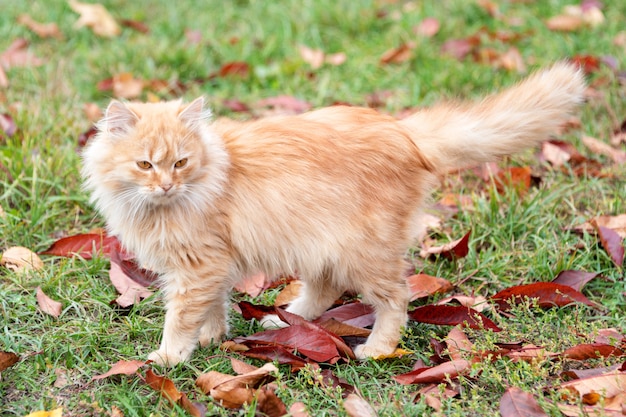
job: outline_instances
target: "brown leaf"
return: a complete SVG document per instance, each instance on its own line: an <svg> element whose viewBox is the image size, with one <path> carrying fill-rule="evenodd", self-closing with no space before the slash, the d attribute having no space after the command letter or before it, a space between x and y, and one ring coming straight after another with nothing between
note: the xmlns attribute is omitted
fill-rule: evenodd
<svg viewBox="0 0 626 417"><path fill-rule="evenodd" d="M423 398L427 405L439 412L442 408L442 400L452 398L456 396L460 393L458 389L451 388L447 383L442 392L440 388L440 384L432 383L427 385L418 391L416 398Z"/></svg>
<svg viewBox="0 0 626 417"><path fill-rule="evenodd" d="M115 20L102 4L97 4L81 3L75 0L68 0L71 9L80 15L74 26L77 30L85 26L91 28L96 35L104 37L113 37L120 34L121 30Z"/></svg>
<svg viewBox="0 0 626 417"><path fill-rule="evenodd" d="M587 223L579 227L581 230L589 232L595 231L597 227L602 226L615 231L618 235L624 239L626 239L626 214L622 214L615 216L599 216L592 219Z"/></svg>
<svg viewBox="0 0 626 417"><path fill-rule="evenodd" d="M40 308L43 312L52 316L56 318L59 317L62 311L62 303L54 300L47 296L40 287L37 287L36 292L36 296L38 304Z"/></svg>
<svg viewBox="0 0 626 417"><path fill-rule="evenodd" d="M4 266L4 267L16 272L28 272L34 270L39 270L43 268L43 263L39 256L27 248L16 246L8 249L1 254L0 261L0 265Z"/></svg>
<svg viewBox="0 0 626 417"><path fill-rule="evenodd" d="M80 234L62 238L56 241L47 249L39 254L44 255L48 255L68 257L73 257L78 256L84 259L92 259L94 254L101 253L102 256L110 256L113 251L119 251L122 245L116 237L102 234L87 233L89 234Z"/></svg>
<svg viewBox="0 0 626 417"><path fill-rule="evenodd" d="M581 16L578 16L563 14L561 15L553 16L546 21L546 25L550 30L557 31L575 31L579 29L584 26L584 21Z"/></svg>
<svg viewBox="0 0 626 417"><path fill-rule="evenodd" d="M332 371L331 369L325 369L320 372L321 378L317 378L316 382L322 386L326 388L335 389L341 389L342 395L345 398L351 394L358 393L355 387L347 382L345 379L337 377Z"/></svg>
<svg viewBox="0 0 626 417"><path fill-rule="evenodd" d="M90 139L94 137L98 132L98 130L95 126L92 126L86 131L80 134L78 140L78 146L80 147L84 147Z"/></svg>
<svg viewBox="0 0 626 417"><path fill-rule="evenodd" d="M121 25L137 31L141 33L146 34L150 32L150 30L148 26L144 23L139 21L127 19L121 19L120 22Z"/></svg>
<svg viewBox="0 0 626 417"><path fill-rule="evenodd" d="M441 52L446 55L450 55L460 61L462 61L466 56L474 51L480 44L480 38L476 36L466 38L462 39L453 39L445 41L441 48Z"/></svg>
<svg viewBox="0 0 626 417"><path fill-rule="evenodd" d="M277 307L283 306L289 304L299 296L303 283L298 280L294 280L289 282L285 287L276 297L274 304Z"/></svg>
<svg viewBox="0 0 626 417"><path fill-rule="evenodd" d="M216 75L223 77L233 76L234 77L240 77L244 78L248 76L250 72L250 66L246 62L238 61L224 63Z"/></svg>
<svg viewBox="0 0 626 417"><path fill-rule="evenodd" d="M626 162L626 152L619 149L614 148L607 144L595 138L582 135L582 141L592 152L610 157L615 163L621 164Z"/></svg>
<svg viewBox="0 0 626 417"><path fill-rule="evenodd" d="M498 173L498 175L494 178L496 187L499 194L504 194L508 188L513 188L518 194L523 195L529 190L532 182L532 171L530 167L527 166L523 167L510 167Z"/></svg>
<svg viewBox="0 0 626 417"><path fill-rule="evenodd" d="M508 71L514 71L520 73L526 72L526 66L523 58L521 54L517 48L511 47L505 52L499 56L495 64L495 67L504 69Z"/></svg>
<svg viewBox="0 0 626 417"><path fill-rule="evenodd" d="M52 38L62 39L63 36L56 23L41 23L34 20L27 14L23 14L17 17L17 22L25 26L34 33L41 38L47 38L54 37Z"/></svg>
<svg viewBox="0 0 626 417"><path fill-rule="evenodd" d="M359 396L355 394L351 394L344 400L343 405L344 409L347 415L351 417L376 417L378 414L370 404Z"/></svg>
<svg viewBox="0 0 626 417"><path fill-rule="evenodd" d="M452 290L453 288L452 284L447 280L443 278L435 277L425 274L417 274L406 278L412 295L410 301L413 301L419 298L423 298L435 294L444 293Z"/></svg>
<svg viewBox="0 0 626 417"><path fill-rule="evenodd" d="M564 383L559 387L575 392L581 397L593 393L597 393L601 394L608 399L624 393L626 392L626 372L614 372L608 374L586 378L578 379Z"/></svg>
<svg viewBox="0 0 626 417"><path fill-rule="evenodd" d="M276 362L282 365L290 365L293 372L303 368L308 364L303 359L295 355L283 347L279 346L270 346L260 346L251 348L244 351L240 352L244 356L272 362Z"/></svg>
<svg viewBox="0 0 626 417"><path fill-rule="evenodd" d="M420 368L404 374L398 375L393 377L397 382L403 385L431 383L438 383L443 382L448 378L453 379L462 374L468 372L471 367L471 361L461 359L459 360L452 360L432 367Z"/></svg>
<svg viewBox="0 0 626 417"><path fill-rule="evenodd" d="M16 363L20 360L20 357L16 354L12 352L10 352L0 351L0 372L1 372L10 367Z"/></svg>
<svg viewBox="0 0 626 417"><path fill-rule="evenodd" d="M459 326L454 326L445 338L445 342L451 359L455 360L462 359L470 353L471 353L474 345L473 344Z"/></svg>
<svg viewBox="0 0 626 417"><path fill-rule="evenodd" d="M256 410L258 414L269 417L281 417L287 415L287 410L286 406L280 398L276 395L274 390L265 388L257 390L256 397L256 403L257 405Z"/></svg>
<svg viewBox="0 0 626 417"><path fill-rule="evenodd" d="M370 305L358 302L345 304L326 311L316 322L323 322L332 319L348 324L352 326L364 328L373 325L375 320L374 310Z"/></svg>
<svg viewBox="0 0 626 417"><path fill-rule="evenodd" d="M236 374L241 375L256 371L260 368L242 361L231 357L230 360L231 362L231 366Z"/></svg>
<svg viewBox="0 0 626 417"><path fill-rule="evenodd" d="M402 43L399 47L393 48L384 52L380 58L380 64L401 63L410 60L413 56L412 50L416 47L415 43Z"/></svg>
<svg viewBox="0 0 626 417"><path fill-rule="evenodd" d="M569 286L570 287L577 291L581 291L582 288L585 284L599 275L598 273L588 272L573 270L565 270L560 272L557 276L552 282L557 284Z"/></svg>
<svg viewBox="0 0 626 417"><path fill-rule="evenodd" d="M620 349L614 346L608 344L594 343L592 344L580 344L567 349L562 354L563 356L573 360L583 360L599 358L603 358L611 356L623 356L624 352Z"/></svg>
<svg viewBox="0 0 626 417"><path fill-rule="evenodd" d="M522 390L516 387L509 387L505 392L500 401L499 411L502 417L548 417L548 416L539 405L533 395Z"/></svg>
<svg viewBox="0 0 626 417"><path fill-rule="evenodd" d="M125 360L120 360L113 365L106 373L98 375L92 377L92 381L97 380L103 379L113 375L131 375L136 373L140 368L146 364L146 361L133 360L129 361Z"/></svg>
<svg viewBox="0 0 626 417"><path fill-rule="evenodd" d="M316 69L320 68L323 64L325 60L325 54L322 50L310 48L304 45L300 45L298 48L301 57L304 61L310 65L312 69Z"/></svg>
<svg viewBox="0 0 626 417"><path fill-rule="evenodd" d="M423 36L428 38L432 37L438 33L440 28L440 24L439 20L433 17L425 17L419 24L413 28L413 32L417 35Z"/></svg>
<svg viewBox="0 0 626 417"><path fill-rule="evenodd" d="M625 252L624 243L624 239L617 233L613 230L603 226L597 226L596 228L602 245L614 263L618 268L622 268L624 261Z"/></svg>
<svg viewBox="0 0 626 417"><path fill-rule="evenodd" d="M178 390L170 379L154 374L152 370L148 369L145 376L144 381L153 389L161 394L161 396L168 400L172 404L177 404L185 410L195 417L204 417L206 414L206 410L204 406L191 402L185 393L183 393Z"/></svg>
<svg viewBox="0 0 626 417"><path fill-rule="evenodd" d="M143 90L144 83L142 80L134 78L134 76L130 73L122 73L114 75L112 82L112 90L115 97L127 99L131 99L136 98L140 96Z"/></svg>
<svg viewBox="0 0 626 417"><path fill-rule="evenodd" d="M529 362L534 361L538 359L543 360L560 356L558 353L550 352L545 349L546 348L536 346L532 344L527 344L529 345L525 345L520 349L506 353L504 356L511 358L514 361L520 361L520 360Z"/></svg>
<svg viewBox="0 0 626 417"><path fill-rule="evenodd" d="M512 298L514 303L518 303L525 297L538 299L538 305L543 308L547 308L556 306L561 307L577 302L594 307L596 306L581 293L568 286L554 283L541 282L511 287L501 291L491 297L503 311L511 308L510 302Z"/></svg>
<svg viewBox="0 0 626 417"><path fill-rule="evenodd" d="M348 324L344 322L340 322L332 318L319 323L320 327L321 327L334 334L341 337L349 336L362 337L367 337L371 332L371 330L360 327L353 326Z"/></svg>
<svg viewBox="0 0 626 417"><path fill-rule="evenodd" d="M479 312L463 306L439 305L428 305L417 308L408 313L410 319L420 322L438 325L466 325L474 329L489 329L497 332L502 331L495 323Z"/></svg>
<svg viewBox="0 0 626 417"><path fill-rule="evenodd" d="M301 402L295 402L290 406L289 411L289 415L293 417L311 417L311 416L308 412L305 404Z"/></svg>
<svg viewBox="0 0 626 417"><path fill-rule="evenodd" d="M28 51L28 47L29 43L26 39L18 38L0 55L0 66L4 67L7 70L14 67L19 67L38 66L43 64L42 60L38 58Z"/></svg>

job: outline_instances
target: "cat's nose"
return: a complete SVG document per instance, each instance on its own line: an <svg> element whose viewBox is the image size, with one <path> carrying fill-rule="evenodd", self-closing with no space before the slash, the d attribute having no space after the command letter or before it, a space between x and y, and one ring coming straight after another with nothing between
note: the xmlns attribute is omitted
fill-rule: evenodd
<svg viewBox="0 0 626 417"><path fill-rule="evenodd" d="M169 183L167 184L160 184L160 188L161 188L165 191L163 192L167 192L172 188L173 184Z"/></svg>

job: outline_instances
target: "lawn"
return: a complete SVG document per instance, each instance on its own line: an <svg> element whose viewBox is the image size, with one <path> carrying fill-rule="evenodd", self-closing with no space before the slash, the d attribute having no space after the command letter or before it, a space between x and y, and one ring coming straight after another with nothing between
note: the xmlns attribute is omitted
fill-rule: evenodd
<svg viewBox="0 0 626 417"><path fill-rule="evenodd" d="M480 170L451 173L434 196L433 205L453 195L455 208L435 206L431 213L442 222L430 230L426 243L439 246L471 232L467 256L453 260L420 256L422 241L407 255L417 271L448 280L455 290L418 299L411 307L429 305L453 293L487 297L512 286L551 281L562 271L572 270L598 273L581 291L598 309L580 303L560 308L543 308L527 299L506 312L492 310L484 313L503 330L464 329L473 345L465 357L474 360L467 372L457 378L441 378L439 387L456 390L453 396L442 396L438 404L417 393L425 384L399 384L393 377L410 371L419 358L431 366L451 352L444 345L451 326L410 322L400 346L412 353L401 357L306 367L295 373L282 364L275 375L276 394L288 408L301 401L310 415L355 415L346 404L346 392L352 390L380 416L489 416L498 414L500 399L509 386L530 392L547 415L558 417L566 371L623 365L624 358L616 355L583 360L555 359L546 354L593 342L609 327L625 335L626 283L623 264L617 266L595 233L572 230L598 216L626 214L626 143L613 143L611 152L593 147L585 137L595 138L607 145L626 117L626 1L585 2L584 11L599 3L601 14L564 17L564 8L575 1L485 1L443 0L435 2L379 0L221 1L105 0L101 2L122 27L115 36L102 36L87 27L75 27L79 16L65 0L5 1L0 18L0 55L0 251L19 245L40 253L60 238L89 232L104 226L81 189L79 140L112 97L142 100L205 97L216 117L251 118L342 103L372 107L398 117L436 102L455 98L474 99L509 85L530 72L562 59L576 59L585 65L590 87L580 114L557 138L571 143L581 156L559 166L538 148L498 163L503 179L510 167L529 167L533 175L532 185L484 179ZM105 255L89 259L42 256L43 268L22 274L0 266L0 352L15 352L21 360L0 373L0 416L24 416L35 411L62 408L63 416L133 416L188 415L135 375L118 375L92 381L119 360L143 360L160 342L164 309L158 294L125 309L111 302L118 296L109 279L109 260ZM214 347L197 349L190 361L167 370L152 365L154 372L170 379L180 391L207 407L208 415L256 415L255 403L238 409L224 408L194 386L197 377L212 370L232 374L231 357L259 367L265 363ZM496 351L499 343L540 346L545 354L518 361L508 356L478 358L477 352ZM231 338L261 331L258 323L231 312ZM254 296L236 291L232 300L271 305L282 286ZM58 318L44 313L36 298L37 286L63 306ZM44 38L22 23L26 13L36 22L57 24L59 30ZM344 388L319 382L322 369L344 380ZM28 43L24 49L9 49L18 38ZM572 407L582 407L580 401L570 400Z"/></svg>

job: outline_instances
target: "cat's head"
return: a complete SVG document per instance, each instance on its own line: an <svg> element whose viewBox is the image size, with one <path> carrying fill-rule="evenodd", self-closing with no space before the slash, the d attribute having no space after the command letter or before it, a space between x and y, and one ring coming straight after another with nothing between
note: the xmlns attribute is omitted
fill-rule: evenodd
<svg viewBox="0 0 626 417"><path fill-rule="evenodd" d="M204 100L200 98L188 104L183 104L181 100L158 103L123 103L115 100L110 103L103 118L98 124L99 133L85 149L83 155L83 175L85 179L85 188L92 192L92 198L100 209L117 204L120 210L124 208L137 211L162 206L181 205L200 206L221 190L228 158L219 137L211 132L207 119L211 114L204 109Z"/></svg>

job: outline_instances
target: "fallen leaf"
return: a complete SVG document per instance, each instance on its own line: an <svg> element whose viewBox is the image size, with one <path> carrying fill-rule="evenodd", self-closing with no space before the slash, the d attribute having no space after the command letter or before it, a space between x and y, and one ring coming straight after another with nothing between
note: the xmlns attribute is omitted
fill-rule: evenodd
<svg viewBox="0 0 626 417"><path fill-rule="evenodd" d="M416 43L404 43L399 46L395 48L390 49L383 53L380 59L380 64L401 63L406 62L412 58L413 54L412 50L416 47Z"/></svg>
<svg viewBox="0 0 626 417"><path fill-rule="evenodd" d="M343 406L345 411L348 416L353 417L376 417L378 414L370 404L362 398L355 394L350 394L343 402Z"/></svg>
<svg viewBox="0 0 626 417"><path fill-rule="evenodd" d="M20 360L20 357L16 354L12 352L10 352L0 351L0 372L1 372L10 367L16 363Z"/></svg>
<svg viewBox="0 0 626 417"><path fill-rule="evenodd" d="M336 66L342 65L342 64L346 62L347 58L347 55L343 52L339 52L331 54L327 54L325 58L325 62L331 65Z"/></svg>
<svg viewBox="0 0 626 417"><path fill-rule="evenodd" d="M235 285L234 289L242 293L250 295L253 298L257 297L262 291L266 289L269 284L269 280L264 273L259 273L246 277Z"/></svg>
<svg viewBox="0 0 626 417"><path fill-rule="evenodd" d="M573 270L565 270L560 272L557 276L552 282L557 284L569 286L570 287L577 291L581 291L581 290L585 284L599 275L598 273L588 272Z"/></svg>
<svg viewBox="0 0 626 417"><path fill-rule="evenodd" d="M592 152L606 156L610 157L615 163L621 164L626 162L626 152L615 148L599 140L592 137L586 136L582 136L582 141Z"/></svg>
<svg viewBox="0 0 626 417"><path fill-rule="evenodd" d="M413 320L420 322L438 325L466 325L474 329L489 329L497 332L502 331L495 323L481 313L470 308L461 306L441 305L428 305L417 308L407 314Z"/></svg>
<svg viewBox="0 0 626 417"><path fill-rule="evenodd" d="M241 311L242 316L247 320L255 319L259 321L265 316L269 314L276 314L276 308L273 306L267 306L254 304L246 301L242 301L237 304Z"/></svg>
<svg viewBox="0 0 626 417"><path fill-rule="evenodd" d="M416 394L416 398L423 398L427 405L439 412L442 408L442 400L452 398L456 396L460 393L458 389L453 389L447 383L442 392L440 384L432 383L420 389Z"/></svg>
<svg viewBox="0 0 626 417"><path fill-rule="evenodd" d="M576 54L569 59L574 64L581 68L585 74L592 74L596 72L600 69L601 60L599 57L592 55L584 55Z"/></svg>
<svg viewBox="0 0 626 417"><path fill-rule="evenodd" d="M595 232L597 227L601 226L612 230L625 240L626 238L626 214L622 214L615 216L600 216L592 218L590 221L574 229L587 232Z"/></svg>
<svg viewBox="0 0 626 417"><path fill-rule="evenodd" d="M430 38L437 34L439 32L440 26L439 20L433 17L427 17L422 20L418 25L413 28L413 32L418 35Z"/></svg>
<svg viewBox="0 0 626 417"><path fill-rule="evenodd" d="M120 27L104 6L100 4L81 3L75 0L69 0L68 2L71 9L80 15L74 26L77 30L83 27L89 27L97 35L104 37L113 37L119 35L121 31Z"/></svg>
<svg viewBox="0 0 626 417"><path fill-rule="evenodd" d="M462 39L453 39L445 41L441 48L442 54L449 55L461 61L468 55L474 51L480 44L480 38L476 36L466 38Z"/></svg>
<svg viewBox="0 0 626 417"><path fill-rule="evenodd" d="M121 250L121 244L116 237L103 234L88 233L86 234L80 234L62 238L56 241L47 249L39 254L44 255L49 255L67 257L73 257L78 256L84 259L88 260L93 258L95 253L104 256L110 256L112 252Z"/></svg>
<svg viewBox="0 0 626 417"><path fill-rule="evenodd" d="M80 147L84 147L90 139L94 137L98 132L98 130L95 125L93 125L86 131L80 134L78 140L78 146Z"/></svg>
<svg viewBox="0 0 626 417"><path fill-rule="evenodd" d="M345 379L338 377L333 373L331 369L325 369L319 372L319 376L316 380L321 386L335 390L340 389L342 397L345 398L352 394L357 393L357 389L352 385L348 383Z"/></svg>
<svg viewBox="0 0 626 417"><path fill-rule="evenodd" d="M626 372L615 372L599 376L584 378L566 382L560 385L560 388L567 389L576 393L581 397L593 393L597 393L608 399L626 392Z"/></svg>
<svg viewBox="0 0 626 417"><path fill-rule="evenodd" d="M323 64L325 60L325 54L322 50L310 48L304 45L299 45L298 50L302 59L311 66L312 69L316 69L320 68Z"/></svg>
<svg viewBox="0 0 626 417"><path fill-rule="evenodd" d="M283 290L276 296L274 303L276 307L287 305L297 298L299 296L303 283L298 280L293 280L287 284Z"/></svg>
<svg viewBox="0 0 626 417"><path fill-rule="evenodd" d="M546 25L550 30L555 31L565 31L569 32L577 30L584 26L584 21L582 16L578 16L565 14L560 14L562 15L557 15L550 18L546 21Z"/></svg>
<svg viewBox="0 0 626 417"><path fill-rule="evenodd" d="M611 229L603 226L597 226L597 231L602 245L614 263L618 268L622 268L624 261L625 251L624 240L618 233Z"/></svg>
<svg viewBox="0 0 626 417"><path fill-rule="evenodd" d="M340 322L332 318L319 323L320 327L321 327L334 334L341 337L347 336L364 337L368 337L372 330L366 329L361 327L353 326L344 322Z"/></svg>
<svg viewBox="0 0 626 417"><path fill-rule="evenodd" d="M425 274L417 274L409 277L407 279L411 293L410 301L430 296L434 294L444 293L452 290L453 286L449 281L443 278L436 277Z"/></svg>
<svg viewBox="0 0 626 417"><path fill-rule="evenodd" d="M431 367L420 368L401 375L394 376L393 379L397 382L403 385L431 383L438 383L446 381L448 378L453 379L462 374L468 372L471 367L471 361L460 359L462 360L453 360Z"/></svg>
<svg viewBox="0 0 626 417"><path fill-rule="evenodd" d="M530 167L526 166L524 167L510 167L498 173L494 179L496 189L499 194L504 194L508 188L513 188L518 194L523 195L529 190L532 182L532 171Z"/></svg>
<svg viewBox="0 0 626 417"><path fill-rule="evenodd" d="M437 305L443 305L447 304L451 302L456 302L462 306L471 308L479 312L491 309L491 307L484 296L469 296L458 294L448 297L444 298L440 300L435 303Z"/></svg>
<svg viewBox="0 0 626 417"><path fill-rule="evenodd" d="M39 256L28 248L16 246L8 249L4 252L0 258L0 264L8 269L17 272L27 272L35 270L39 270L43 268L43 263Z"/></svg>
<svg viewBox="0 0 626 417"><path fill-rule="evenodd" d="M522 390L516 387L509 387L501 398L500 401L499 409L501 417L548 417L548 416L539 405L533 395Z"/></svg>
<svg viewBox="0 0 626 417"><path fill-rule="evenodd" d="M115 97L127 99L131 99L136 98L140 96L143 90L144 83L142 80L134 78L134 76L130 73L119 73L121 74L116 74L113 78L112 90Z"/></svg>
<svg viewBox="0 0 626 417"><path fill-rule="evenodd" d="M293 372L303 368L307 365L307 362L300 357L295 355L288 350L281 346L270 346L259 346L251 348L241 352L240 353L244 356L271 362L276 362L282 365L290 365Z"/></svg>
<svg viewBox="0 0 626 417"><path fill-rule="evenodd" d="M136 373L140 368L147 364L145 361L135 360L120 360L113 365L106 373L98 375L92 377L92 381L97 380L103 379L113 375L132 375Z"/></svg>
<svg viewBox="0 0 626 417"><path fill-rule="evenodd" d="M18 38L12 42L10 46L0 55L0 66L7 70L11 68L18 67L38 66L43 64L43 61L30 52L28 50L29 43L26 39Z"/></svg>
<svg viewBox="0 0 626 417"><path fill-rule="evenodd" d="M401 348L396 348L394 351L388 354L379 355L372 358L372 359L377 360L382 360L398 358L409 355L412 355L414 352Z"/></svg>
<svg viewBox="0 0 626 417"><path fill-rule="evenodd" d="M99 120L103 117L103 113L102 110L98 104L94 103L85 103L83 106L83 111L86 117L89 121L94 123Z"/></svg>
<svg viewBox="0 0 626 417"><path fill-rule="evenodd" d="M568 286L554 283L540 282L507 288L490 297L501 309L506 311L511 308L511 298L513 303L518 303L524 298L536 298L540 307L545 308L565 306L577 302L593 307L596 306L581 293Z"/></svg>
<svg viewBox="0 0 626 417"><path fill-rule="evenodd" d="M143 285L139 283L137 279L133 279L127 272L136 272L124 265L122 255L116 251L111 251L111 261L109 273L109 279L120 295L115 301L120 306L125 308L137 303L142 299L149 297L154 294Z"/></svg>
<svg viewBox="0 0 626 417"><path fill-rule="evenodd" d="M62 303L54 300L47 296L40 287L37 287L36 292L36 296L38 304L40 308L43 312L52 316L56 318L59 317L62 311Z"/></svg>
<svg viewBox="0 0 626 417"><path fill-rule="evenodd" d="M282 417L287 414L287 410L286 406L280 398L275 393L275 389L261 388L256 392L256 409L257 415L260 415L270 417Z"/></svg>
<svg viewBox="0 0 626 417"><path fill-rule="evenodd" d="M441 255L448 259L456 259L465 257L469 252L469 246L468 246L471 230L470 230L461 238L441 246L433 247L428 247L420 251L420 257L427 258L433 255Z"/></svg>
<svg viewBox="0 0 626 417"><path fill-rule="evenodd" d="M617 347L608 344L595 343L591 344L580 344L567 349L562 354L563 356L572 360L583 360L599 358L603 358L611 356L623 356L624 352Z"/></svg>
<svg viewBox="0 0 626 417"><path fill-rule="evenodd" d="M289 415L292 417L311 417L311 416L308 412L305 404L301 402L295 402L290 406L289 411Z"/></svg>
<svg viewBox="0 0 626 417"><path fill-rule="evenodd" d="M130 28L139 32L145 34L149 33L150 31L149 27L144 23L139 21L127 19L122 19L121 18L120 23L122 26Z"/></svg>
<svg viewBox="0 0 626 417"><path fill-rule="evenodd" d="M314 322L324 322L330 319L334 319L338 321L352 326L364 328L373 325L375 320L375 315L374 310L370 305L358 302L345 304L326 311L320 318Z"/></svg>
<svg viewBox="0 0 626 417"><path fill-rule="evenodd" d="M504 69L508 71L514 71L520 73L526 73L526 65L522 56L518 49L514 47L511 47L505 52L499 56L495 63L495 67Z"/></svg>
<svg viewBox="0 0 626 417"><path fill-rule="evenodd" d="M52 38L62 39L63 37L56 23L42 23L35 21L32 17L27 14L23 14L17 17L17 22L25 26L34 33L41 38L47 38L54 37Z"/></svg>
<svg viewBox="0 0 626 417"><path fill-rule="evenodd" d="M223 77L233 76L237 77L241 77L243 78L248 76L250 72L250 66L246 62L238 61L230 62L221 65L220 69L216 75Z"/></svg>
<svg viewBox="0 0 626 417"><path fill-rule="evenodd" d="M0 113L0 131L7 137L12 137L15 133L17 131L17 127L15 123L13 118L9 114L5 113ZM1 66L0 69L1 72Z"/></svg>
<svg viewBox="0 0 626 417"><path fill-rule="evenodd" d="M506 353L504 356L508 357L514 361L521 361L519 360L530 362L538 360L545 360L557 357L560 355L557 353L551 352L546 350L545 348L536 346L532 344L528 344L521 347L520 349Z"/></svg>
<svg viewBox="0 0 626 417"><path fill-rule="evenodd" d="M62 417L63 415L63 407L58 407L58 408L48 411L43 410L41 411L36 411L25 416L23 417Z"/></svg>
<svg viewBox="0 0 626 417"><path fill-rule="evenodd" d="M472 352L474 346L467 336L459 326L454 326L448 334L445 339L445 343L447 347L449 355L452 360L464 359L464 356L468 356L468 354Z"/></svg>
<svg viewBox="0 0 626 417"><path fill-rule="evenodd" d="M147 369L144 380L151 388L160 393L160 395L166 399L172 404L177 404L189 413L194 417L204 417L206 414L206 407L196 403L191 402L185 393L179 391L171 380L162 376L156 375L151 369Z"/></svg>
<svg viewBox="0 0 626 417"><path fill-rule="evenodd" d="M263 107L269 107L275 110L275 113L280 114L299 114L310 110L312 106L307 102L288 95L280 95L282 96L270 97L257 101L256 106Z"/></svg>

